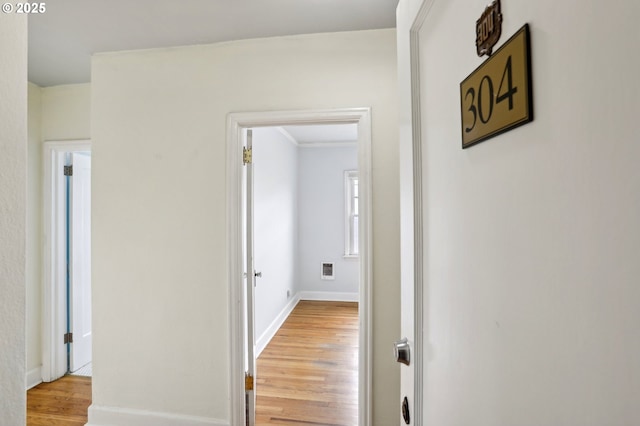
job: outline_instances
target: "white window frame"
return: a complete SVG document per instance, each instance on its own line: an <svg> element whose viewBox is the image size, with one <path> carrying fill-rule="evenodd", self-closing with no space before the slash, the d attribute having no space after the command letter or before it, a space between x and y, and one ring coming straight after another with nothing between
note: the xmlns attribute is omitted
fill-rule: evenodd
<svg viewBox="0 0 640 426"><path fill-rule="evenodd" d="M345 198L345 243L344 258L359 258L359 242L354 238L354 234L359 236L358 225L354 218L357 217L359 223L359 214L356 213L354 206L354 198L357 198L356 202L359 202L359 197L354 195L353 190L354 186L354 182L358 182L358 170L348 170L344 172Z"/></svg>

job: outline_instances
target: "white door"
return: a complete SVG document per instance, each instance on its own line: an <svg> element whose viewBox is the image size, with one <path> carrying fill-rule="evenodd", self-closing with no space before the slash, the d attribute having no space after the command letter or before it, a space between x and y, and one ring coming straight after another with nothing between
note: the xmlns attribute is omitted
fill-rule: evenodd
<svg viewBox="0 0 640 426"><path fill-rule="evenodd" d="M70 354L70 371L74 372L92 361L91 283L91 156L84 153L72 153L73 174L70 179L69 208L69 233L70 289L69 302L70 328L73 338Z"/></svg>
<svg viewBox="0 0 640 426"><path fill-rule="evenodd" d="M244 153L245 183L245 255L246 259L245 264L245 312L246 316L245 365L245 371L246 425L251 426L255 425L255 404L256 400L255 387L255 340L254 297L255 273L253 239L253 167L251 159L252 147L252 130L248 128Z"/></svg>

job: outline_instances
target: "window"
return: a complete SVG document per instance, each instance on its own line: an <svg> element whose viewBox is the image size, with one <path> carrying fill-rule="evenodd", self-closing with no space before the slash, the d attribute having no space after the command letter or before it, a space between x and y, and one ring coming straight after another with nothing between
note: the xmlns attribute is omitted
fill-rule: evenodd
<svg viewBox="0 0 640 426"><path fill-rule="evenodd" d="M358 242L359 238L358 233L358 217L359 213L358 200L358 171L345 171L345 257L358 257Z"/></svg>

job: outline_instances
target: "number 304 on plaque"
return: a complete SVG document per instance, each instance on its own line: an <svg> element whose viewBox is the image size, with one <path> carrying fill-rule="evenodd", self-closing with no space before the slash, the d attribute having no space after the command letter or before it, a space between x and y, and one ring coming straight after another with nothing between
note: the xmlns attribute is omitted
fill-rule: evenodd
<svg viewBox="0 0 640 426"><path fill-rule="evenodd" d="M526 24L488 59L474 71L460 84L462 135L462 149L529 122L533 120L533 109L529 28Z"/></svg>

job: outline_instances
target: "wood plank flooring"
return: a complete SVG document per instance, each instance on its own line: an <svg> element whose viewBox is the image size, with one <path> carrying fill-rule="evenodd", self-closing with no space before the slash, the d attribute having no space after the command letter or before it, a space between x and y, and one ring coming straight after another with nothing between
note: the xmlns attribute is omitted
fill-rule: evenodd
<svg viewBox="0 0 640 426"><path fill-rule="evenodd" d="M256 426L294 425L355 426L358 420L358 308L356 303L301 301L258 359L256 389L257 393ZM27 391L27 426L83 426L87 421L87 410L91 402L91 377L66 376L52 383L43 383Z"/></svg>
<svg viewBox="0 0 640 426"><path fill-rule="evenodd" d="M281 425L296 425L355 426L358 422L358 303L301 301L262 353L257 362L256 387L257 396L256 409L256 426Z"/></svg>
<svg viewBox="0 0 640 426"><path fill-rule="evenodd" d="M43 383L27 391L27 426L83 426L87 421L87 411L91 401L91 378L79 376L66 376L56 381L49 383Z"/></svg>

